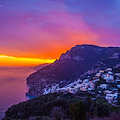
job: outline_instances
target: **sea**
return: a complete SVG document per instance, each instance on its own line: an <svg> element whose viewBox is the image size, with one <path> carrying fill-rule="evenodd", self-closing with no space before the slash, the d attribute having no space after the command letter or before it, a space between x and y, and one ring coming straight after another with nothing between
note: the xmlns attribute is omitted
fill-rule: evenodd
<svg viewBox="0 0 120 120"><path fill-rule="evenodd" d="M13 68L11 67L7 68L5 67L3 68L4 67L0 68L0 120L2 120L2 119L5 115L5 111L10 107L13 105L17 104L24 101L31 99L33 97L30 97L26 96L26 92L28 91L29 87L26 83L26 79L30 74L34 72L33 68L27 67L21 67L17 68L19 67Z"/></svg>

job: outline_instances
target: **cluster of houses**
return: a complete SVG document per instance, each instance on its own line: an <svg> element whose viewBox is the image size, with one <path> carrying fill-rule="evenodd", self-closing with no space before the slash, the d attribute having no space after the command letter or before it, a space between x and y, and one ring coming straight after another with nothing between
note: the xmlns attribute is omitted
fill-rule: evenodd
<svg viewBox="0 0 120 120"><path fill-rule="evenodd" d="M113 73L112 68L108 68L104 71L101 72L104 72L100 74L99 78L101 78L100 81L101 84L98 86L97 87L98 92L102 94L104 94L106 100L110 103L117 103L118 102L118 98L120 93L119 94L120 86L120 73Z"/></svg>
<svg viewBox="0 0 120 120"><path fill-rule="evenodd" d="M112 68L108 68L105 70L101 70L97 73L96 73L94 77L89 77L86 79L81 80L79 77L76 81L75 81L69 84L68 85L61 88L60 89L59 84L52 85L52 86L48 88L44 88L44 94L47 94L51 92L51 93L58 92L69 92L74 94L80 91L85 91L95 94L97 97L97 95L102 96L110 103L117 103L118 101L118 97L120 93L119 94L120 86L120 73L113 73Z"/></svg>

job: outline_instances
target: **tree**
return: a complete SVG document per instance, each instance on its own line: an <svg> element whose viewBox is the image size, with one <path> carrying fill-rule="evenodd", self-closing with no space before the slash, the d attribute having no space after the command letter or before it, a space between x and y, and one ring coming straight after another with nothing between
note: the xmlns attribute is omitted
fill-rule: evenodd
<svg viewBox="0 0 120 120"><path fill-rule="evenodd" d="M100 102L97 106L97 115L100 117L108 116L109 115L109 111L110 111L108 106L101 103Z"/></svg>
<svg viewBox="0 0 120 120"><path fill-rule="evenodd" d="M60 120L64 118L65 116L66 118L66 115L64 109L60 106L57 106L53 107L53 108L50 113L51 117L52 117L56 120Z"/></svg>
<svg viewBox="0 0 120 120"><path fill-rule="evenodd" d="M71 103L70 107L71 117L72 117L76 120L83 120L85 118L86 114L86 110L84 104L81 102L77 102L79 103Z"/></svg>

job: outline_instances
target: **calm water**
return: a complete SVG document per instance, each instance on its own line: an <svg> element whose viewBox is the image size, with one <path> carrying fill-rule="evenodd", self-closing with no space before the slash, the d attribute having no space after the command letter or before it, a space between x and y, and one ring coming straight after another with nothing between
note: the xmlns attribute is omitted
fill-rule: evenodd
<svg viewBox="0 0 120 120"><path fill-rule="evenodd" d="M26 97L25 94L27 92L28 88L26 84L26 78L27 78L29 74L33 72L33 69L31 68L0 68L0 120L4 117L4 113L10 106L29 99L31 98Z"/></svg>

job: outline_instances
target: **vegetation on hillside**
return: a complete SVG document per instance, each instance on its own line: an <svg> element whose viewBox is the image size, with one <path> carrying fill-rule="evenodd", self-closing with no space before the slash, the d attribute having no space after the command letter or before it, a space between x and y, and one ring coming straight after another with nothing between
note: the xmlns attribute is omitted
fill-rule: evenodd
<svg viewBox="0 0 120 120"><path fill-rule="evenodd" d="M5 118L2 119L5 120L67 120L65 119L73 120L71 119L80 120L86 119L88 120L95 117L103 117L108 116L114 111L120 111L120 108L118 107L114 107L109 104L106 102L99 99L94 99L92 98L94 97L87 93L77 94L76 95L68 93L67 94L59 93L55 93L53 94L49 94L34 98L25 102L23 102L13 106L6 111L5 114Z"/></svg>

